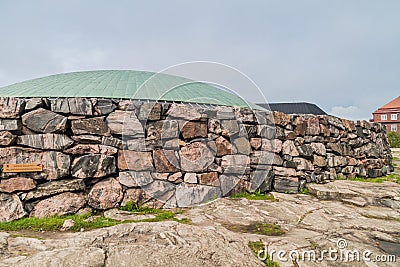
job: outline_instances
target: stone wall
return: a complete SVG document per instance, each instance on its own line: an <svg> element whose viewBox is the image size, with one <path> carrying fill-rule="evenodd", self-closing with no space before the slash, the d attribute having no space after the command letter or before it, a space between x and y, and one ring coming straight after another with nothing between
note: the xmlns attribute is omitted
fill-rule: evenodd
<svg viewBox="0 0 400 267"><path fill-rule="evenodd" d="M354 122L330 116L287 115L243 108L215 106L201 106L194 104L151 103L139 101L81 98L48 99L34 98L30 99L0 98L0 165L15 163L43 163L43 171L34 173L0 173L0 221L8 221L27 216L43 217L57 214L62 215L70 213L109 209L133 201L139 204L160 208L184 207L247 190L295 192L306 182L320 182L337 178L361 176L372 177L384 175L392 169L390 151L385 130L380 124L364 122Z"/></svg>

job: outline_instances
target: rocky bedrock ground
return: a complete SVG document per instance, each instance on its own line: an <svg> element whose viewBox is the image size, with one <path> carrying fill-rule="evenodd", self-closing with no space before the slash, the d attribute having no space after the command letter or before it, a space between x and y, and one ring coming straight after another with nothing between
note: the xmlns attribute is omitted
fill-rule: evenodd
<svg viewBox="0 0 400 267"><path fill-rule="evenodd" d="M400 185L392 182L372 183L349 181L337 181L323 185L310 185L310 190L313 195L272 193L278 201L252 201L245 199L219 199L206 204L188 209L180 216L191 219L192 224L182 224L175 222L139 223L129 223L91 231L75 233L38 233L20 232L0 233L0 266L162 266L264 266L252 253L248 246L248 242L261 240L268 245L270 250L299 251L310 250L337 249L337 240L342 239L347 241L347 249L372 252L371 259L377 255L396 255L398 263L388 262L347 262L326 260L319 262L298 260L295 264L291 261L280 261L281 266L398 266L400 258ZM285 233L280 236L259 235L242 229L250 229L258 223L278 224ZM279 261L277 257L273 259Z"/></svg>

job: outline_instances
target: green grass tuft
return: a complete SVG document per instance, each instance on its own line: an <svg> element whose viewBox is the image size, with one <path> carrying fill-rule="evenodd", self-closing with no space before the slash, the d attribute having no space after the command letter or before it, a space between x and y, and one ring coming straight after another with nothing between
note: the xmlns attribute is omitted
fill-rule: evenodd
<svg viewBox="0 0 400 267"><path fill-rule="evenodd" d="M268 200L277 202L279 200L275 198L272 194L264 193L260 193L260 191L256 191L258 192L247 192L234 194L229 197L234 198L245 198L249 200Z"/></svg>
<svg viewBox="0 0 400 267"><path fill-rule="evenodd" d="M93 220L84 221L93 215L91 214L86 214L78 215L73 215L59 216L55 216L44 218L39 218L31 217L23 218L9 222L0 222L0 231L18 231L22 230L43 231L55 231L60 230L65 220L70 219L75 220L75 225L71 227L71 231L80 231L81 228L88 230L116 225L122 223L122 222L106 218L102 216L97 217Z"/></svg>
<svg viewBox="0 0 400 267"><path fill-rule="evenodd" d="M360 177L352 178L338 177L337 180L342 180L357 181L364 182L379 183L386 182L384 181L390 182L394 182L400 184L400 176L392 173L386 176L378 177L374 178L370 178Z"/></svg>
<svg viewBox="0 0 400 267"><path fill-rule="evenodd" d="M300 187L299 189L299 193L302 194L304 194L309 195L310 193L308 189L304 187L305 188Z"/></svg>
<svg viewBox="0 0 400 267"><path fill-rule="evenodd" d="M128 201L125 205L119 208L120 210L127 211L138 214L155 214L159 213L163 211L162 209L158 209L150 208L145 206L141 206L132 201Z"/></svg>
<svg viewBox="0 0 400 267"><path fill-rule="evenodd" d="M70 229L70 231L80 231L81 229L88 230L112 226L124 223L141 222L157 222L171 220L186 224L192 223L190 219L186 218L176 219L175 215L183 212L179 210L173 212L168 210L156 209L134 205L128 202L127 204L119 209L138 214L154 214L156 218L151 218L138 221L120 221L104 217L101 212L97 212L85 214L77 214L62 216L53 216L45 218L41 218L29 217L23 218L9 222L0 222L0 231L19 231L23 230L38 231L60 231L65 220L70 219L74 220L75 224Z"/></svg>

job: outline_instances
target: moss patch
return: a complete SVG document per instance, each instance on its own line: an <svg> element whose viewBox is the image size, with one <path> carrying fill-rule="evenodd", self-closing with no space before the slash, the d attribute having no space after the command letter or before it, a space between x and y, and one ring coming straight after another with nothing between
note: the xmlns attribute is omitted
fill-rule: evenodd
<svg viewBox="0 0 400 267"><path fill-rule="evenodd" d="M235 224L223 224L223 226L229 230L236 232L242 233L246 233L262 235L271 236L277 236L284 235L285 231L281 229L280 225L275 224L263 223L254 223L249 225Z"/></svg>

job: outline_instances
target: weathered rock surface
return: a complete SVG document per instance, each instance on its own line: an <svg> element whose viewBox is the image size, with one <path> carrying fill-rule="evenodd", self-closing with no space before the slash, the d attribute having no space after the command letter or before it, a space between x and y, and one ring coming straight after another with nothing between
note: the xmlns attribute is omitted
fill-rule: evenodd
<svg viewBox="0 0 400 267"><path fill-rule="evenodd" d="M118 167L121 171L125 170L140 171L146 171L154 169L153 165L153 161L152 157L151 152L140 152L125 150L124 151L120 150L118 153Z"/></svg>
<svg viewBox="0 0 400 267"><path fill-rule="evenodd" d="M58 99L50 100L51 105L51 109L53 112L57 112L76 115L92 115L92 104L90 100L89 99L81 98L62 98Z"/></svg>
<svg viewBox="0 0 400 267"><path fill-rule="evenodd" d="M53 134L49 133L49 134L24 135L18 137L17 140L17 144L34 148L36 148L48 150L62 150L68 147L74 143L74 141L66 135L62 134Z"/></svg>
<svg viewBox="0 0 400 267"><path fill-rule="evenodd" d="M112 174L116 172L116 164L115 157L102 154L89 154L91 155L86 155L75 158L72 164L71 169L71 176L79 178L97 178L106 176Z"/></svg>
<svg viewBox="0 0 400 267"><path fill-rule="evenodd" d="M131 212L121 210L117 209L111 209L104 212L104 217L120 221L138 221L147 219L151 219L155 218L155 215L151 214L135 214Z"/></svg>
<svg viewBox="0 0 400 267"><path fill-rule="evenodd" d="M206 173L202 173L197 175L199 184L206 185L214 186L219 187L220 185L219 176L217 172L210 172Z"/></svg>
<svg viewBox="0 0 400 267"><path fill-rule="evenodd" d="M241 174L245 173L248 168L250 164L250 157L246 155L227 155L223 157L222 156L222 161L221 165L224 169L224 173L234 173Z"/></svg>
<svg viewBox="0 0 400 267"><path fill-rule="evenodd" d="M86 187L84 181L80 179L71 179L69 180L61 180L51 181L37 186L37 188L28 192L25 197L24 195L24 200L28 200L37 199L57 194L65 192L81 191L85 190Z"/></svg>
<svg viewBox="0 0 400 267"><path fill-rule="evenodd" d="M198 137L203 137L203 138L207 137L207 123L205 122L187 121L181 128L181 133L185 139L192 139Z"/></svg>
<svg viewBox="0 0 400 267"><path fill-rule="evenodd" d="M11 145L14 141L15 140L15 136L11 133L7 131L1 131L0 134L0 146L7 146Z"/></svg>
<svg viewBox="0 0 400 267"><path fill-rule="evenodd" d="M125 191L123 199L121 203L121 206L123 206L129 202L132 202L139 206L142 206L152 208L162 208L164 205L164 203L153 198L149 193L151 193L152 192L147 193L146 191L141 188L129 188L125 190Z"/></svg>
<svg viewBox="0 0 400 267"><path fill-rule="evenodd" d="M172 183L164 181L156 180L153 181L153 182L141 188L145 191L145 192L153 198L165 203L168 200L172 197L175 192L175 187Z"/></svg>
<svg viewBox="0 0 400 267"><path fill-rule="evenodd" d="M179 171L179 156L177 152L173 150L164 150L158 149L153 151L153 156L155 167L158 173L159 172L175 172Z"/></svg>
<svg viewBox="0 0 400 267"><path fill-rule="evenodd" d="M41 251L31 256L21 256L11 259L3 261L3 263L0 262L0 266L9 266L11 265L17 267L31 267L54 266L66 267L69 266L81 266L83 262L88 263L82 266L87 266L99 267L104 266L105 255L103 250L99 248L92 247L88 248L76 247L72 246L59 249Z"/></svg>
<svg viewBox="0 0 400 267"><path fill-rule="evenodd" d="M17 131L21 129L21 125L20 120L14 119L0 119L0 131Z"/></svg>
<svg viewBox="0 0 400 267"><path fill-rule="evenodd" d="M101 144L104 145L111 146L115 147L119 149L122 149L122 140L114 137L109 137L103 136L101 140Z"/></svg>
<svg viewBox="0 0 400 267"><path fill-rule="evenodd" d="M162 107L161 104L157 103L145 103L140 107L140 111L138 117L139 120L145 120L150 121L155 120L159 120L161 116Z"/></svg>
<svg viewBox="0 0 400 267"><path fill-rule="evenodd" d="M36 184L34 180L33 179L16 177L16 178L5 179L1 179L0 182L0 192L11 193L21 191L28 191L35 188Z"/></svg>
<svg viewBox="0 0 400 267"><path fill-rule="evenodd" d="M180 216L191 219L192 223L188 225L170 221L154 223L131 223L80 233L54 233L50 236L43 234L40 239L6 235L0 237L6 245L3 249L4 253L0 257L0 266L45 266L53 263L59 266L74 266L78 265L97 266L127 266L133 262L142 266L152 266L162 264L168 266L265 266L252 253L247 246L248 242L263 241L270 250L296 251L300 253L307 251L315 251L318 255L322 250L337 249L337 241L345 238L349 251L357 250L361 253L367 250L372 251L372 256L395 254L398 262L400 255L396 248L400 242L398 236L400 209L370 205L361 206L336 200L319 200L311 195L271 193L278 201L265 200L251 201L244 199L219 199L207 204L186 209ZM329 261L326 257L323 261L309 261L305 258L296 260L298 265L315 267L320 266L397 266L397 262L383 262L373 265L361 257L360 262ZM284 235L274 236L260 235L251 227L259 223L276 224L282 229ZM293 263L286 254L287 261L281 261L275 253L274 260L279 262L281 266L293 266ZM125 214L110 211L111 216L121 216L120 219L124 219ZM369 187L368 183L357 182L360 190L365 186ZM394 250L383 245L389 242L393 246ZM388 189L393 185L381 184ZM79 264L74 261L78 254ZM347 187L353 188L352 182ZM71 249L76 252L71 254ZM99 250L98 254L92 253ZM107 258L101 256L107 254Z"/></svg>
<svg viewBox="0 0 400 267"><path fill-rule="evenodd" d="M25 110L32 110L43 106L43 100L40 98L32 98L27 100L26 101Z"/></svg>
<svg viewBox="0 0 400 267"><path fill-rule="evenodd" d="M36 132L46 133L61 132L59 133L65 132L66 128L67 118L63 116L45 109L39 107L39 109L26 113L22 117L22 121L23 125L32 130Z"/></svg>
<svg viewBox="0 0 400 267"><path fill-rule="evenodd" d="M214 160L216 152L216 146L212 150L207 144L200 142L194 142L181 148L179 153L182 171L191 172L199 172L206 171L208 166L210 166Z"/></svg>
<svg viewBox="0 0 400 267"><path fill-rule="evenodd" d="M337 180L327 184L306 184L311 194L322 200L330 200L341 201L345 203L349 203L360 206L365 206L369 205L387 207L400 210L400 185L392 182L374 183L353 181Z"/></svg>
<svg viewBox="0 0 400 267"><path fill-rule="evenodd" d="M105 115L110 113L116 109L117 105L110 99L96 99L94 102L92 99L92 102L94 106L94 115Z"/></svg>
<svg viewBox="0 0 400 267"><path fill-rule="evenodd" d="M0 222L5 222L10 221L24 217L26 214L21 201L17 195L13 194L0 193Z"/></svg>
<svg viewBox="0 0 400 267"><path fill-rule="evenodd" d="M124 172L120 172L118 177L118 181L123 185L127 186L128 187L139 187L144 186L152 182L153 180L152 176L151 176L150 172L144 172L130 171L126 171Z"/></svg>
<svg viewBox="0 0 400 267"><path fill-rule="evenodd" d="M215 142L216 144L217 151L216 155L220 157L220 156L224 156L232 153L232 146L230 142L226 139L223 137L221 136L217 138Z"/></svg>
<svg viewBox="0 0 400 267"><path fill-rule="evenodd" d="M100 144L102 141L102 137L98 136L90 135L79 135L75 136L71 136L72 139L77 142L83 144Z"/></svg>
<svg viewBox="0 0 400 267"><path fill-rule="evenodd" d="M237 120L222 120L221 123L222 134L229 137L239 133L240 127L240 126Z"/></svg>
<svg viewBox="0 0 400 267"><path fill-rule="evenodd" d="M201 114L201 110L194 108L187 106L189 105L181 104L176 104L171 106L169 110L167 112L167 116L171 118L176 118L188 120L188 121L193 120L199 120L203 117L207 117L205 115Z"/></svg>
<svg viewBox="0 0 400 267"><path fill-rule="evenodd" d="M93 118L83 119L77 120L73 120L71 123L71 128L74 134L76 135L85 134L89 134L105 136L110 135L109 130L105 121L104 117L95 117Z"/></svg>
<svg viewBox="0 0 400 267"><path fill-rule="evenodd" d="M300 183L298 178L293 176L275 176L274 181L273 187L276 192L285 193L296 193L298 192Z"/></svg>
<svg viewBox="0 0 400 267"><path fill-rule="evenodd" d="M273 172L269 170L257 170L252 173L251 178L251 184L249 189L252 191L256 191L265 192L271 191L274 177Z"/></svg>
<svg viewBox="0 0 400 267"><path fill-rule="evenodd" d="M226 175L224 174L219 177L221 192L222 192L222 196L226 196L240 183L241 179L240 175Z"/></svg>
<svg viewBox="0 0 400 267"><path fill-rule="evenodd" d="M222 196L220 188L211 186L202 185L190 186L181 184L176 187L176 200L178 207L188 207L197 204L203 203L208 201L213 200Z"/></svg>
<svg viewBox="0 0 400 267"><path fill-rule="evenodd" d="M91 154L100 154L104 155L109 156L116 154L118 151L118 149L114 147L110 146L95 144L78 144L64 151L65 153L70 154L76 155Z"/></svg>
<svg viewBox="0 0 400 267"><path fill-rule="evenodd" d="M109 209L114 207L121 201L123 197L123 193L122 188L120 184L117 180L112 178L108 178L97 183L93 186L89 193L88 198L88 204L92 207L98 209Z"/></svg>
<svg viewBox="0 0 400 267"><path fill-rule="evenodd" d="M106 119L108 127L110 128L112 134L127 136L144 136L144 132L143 127L136 115L134 111L126 111L116 110L108 115L107 119Z"/></svg>
<svg viewBox="0 0 400 267"><path fill-rule="evenodd" d="M86 204L85 198L82 194L78 194L69 192L66 192L40 201L35 205L34 209L30 215L35 217L42 218L57 215L61 216L64 215L75 213Z"/></svg>
<svg viewBox="0 0 400 267"><path fill-rule="evenodd" d="M16 98L0 97L0 110L1 110L0 114L0 118L18 118L23 111L24 110L25 102L24 100Z"/></svg>

